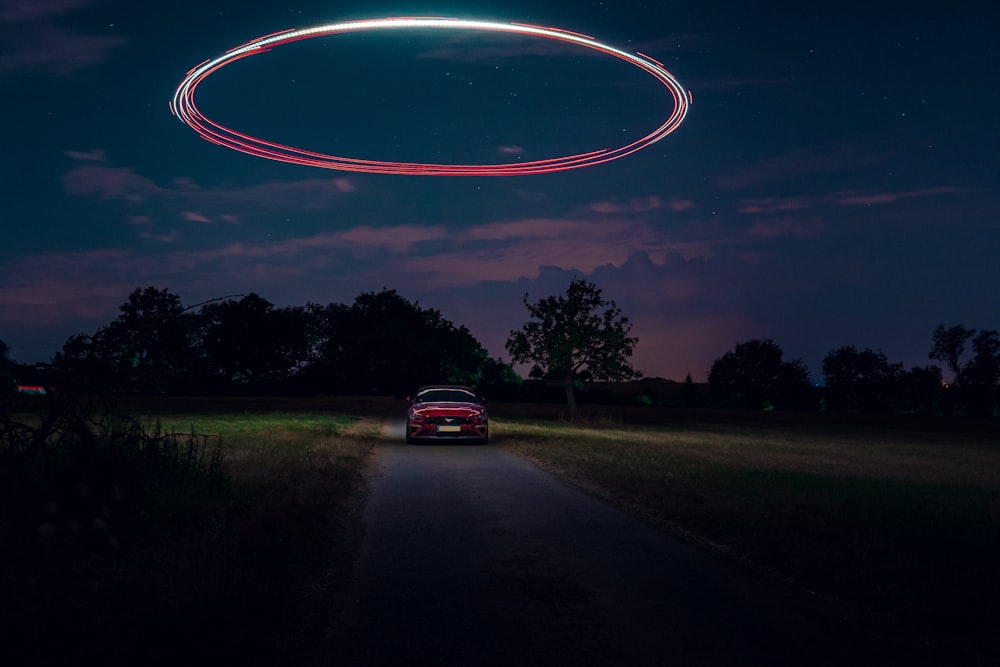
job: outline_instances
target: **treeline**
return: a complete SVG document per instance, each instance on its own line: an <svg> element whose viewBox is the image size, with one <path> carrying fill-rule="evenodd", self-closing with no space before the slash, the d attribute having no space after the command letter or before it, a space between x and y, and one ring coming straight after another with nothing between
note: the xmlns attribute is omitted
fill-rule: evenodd
<svg viewBox="0 0 1000 667"><path fill-rule="evenodd" d="M168 290L149 287L133 290L116 319L94 333L71 336L49 364L19 370L20 383L71 389L76 392L151 395L189 395L406 394L419 385L433 382L466 384L484 391L521 381L508 364L492 358L464 326L455 326L436 310L422 308L391 290L360 294L351 305L334 303L278 307L254 293L184 307L180 297Z"/></svg>
<svg viewBox="0 0 1000 667"><path fill-rule="evenodd" d="M989 329L977 330L960 325L948 327L940 324L932 333L928 358L943 362L952 375L951 382L945 382L942 369L934 364L906 369L902 363L892 362L880 351L844 346L829 352L822 361L823 385L815 386L811 383L809 370L800 359L784 361L782 349L770 339L742 342L714 362L709 373L710 401L718 405L759 409L790 409L879 414L885 413L988 417L1000 417L1000 333ZM689 388L681 394L683 402L693 403L703 399Z"/></svg>
<svg viewBox="0 0 1000 667"><path fill-rule="evenodd" d="M8 348L0 340L0 384L9 388L19 383L91 393L154 395L242 395L382 394L404 396L423 383L466 384L495 399L561 400L560 390L543 374L525 383L509 364L491 356L464 326L453 325L438 312L408 301L393 290L360 294L352 304L312 304L278 308L257 294L231 296L187 307L169 290L149 287L133 291L116 319L94 333L71 336L49 364L27 367L11 362ZM1000 332L940 325L932 332L927 358L943 363L951 378L945 381L943 368L931 364L907 368L878 351L845 346L830 351L822 361L822 383L813 383L809 369L800 359L784 360L782 350L772 339L744 341L712 362L706 393L689 376L678 391L665 392L654 379L646 379L638 396L642 402L762 409L1000 417ZM583 402L632 400L638 394L594 389L580 393ZM590 368L572 371L577 388L592 387Z"/></svg>

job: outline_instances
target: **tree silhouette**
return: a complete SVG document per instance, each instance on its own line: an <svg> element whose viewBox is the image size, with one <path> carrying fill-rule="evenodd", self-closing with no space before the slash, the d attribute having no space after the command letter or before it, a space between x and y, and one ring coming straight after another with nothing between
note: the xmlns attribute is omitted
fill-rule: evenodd
<svg viewBox="0 0 1000 667"><path fill-rule="evenodd" d="M852 346L845 346L827 353L822 363L828 404L831 410L851 412L887 412L892 410L901 398L902 382L905 373L902 363L891 363L884 353L866 349L860 352Z"/></svg>
<svg viewBox="0 0 1000 667"><path fill-rule="evenodd" d="M782 349L770 339L752 340L737 344L734 349L714 361L709 372L709 385L716 400L725 405L769 409L777 406L790 407L801 405L810 387L808 370L800 359L784 362Z"/></svg>
<svg viewBox="0 0 1000 667"><path fill-rule="evenodd" d="M906 414L914 414L933 415L938 413L940 409L943 389L942 382L942 371L938 366L928 365L923 367L913 367L904 373L901 379L901 392L897 410Z"/></svg>
<svg viewBox="0 0 1000 667"><path fill-rule="evenodd" d="M10 348L4 341L0 340L0 395L11 393L16 390L17 381L14 372L14 365L10 357Z"/></svg>
<svg viewBox="0 0 1000 667"><path fill-rule="evenodd" d="M190 339L194 323L178 296L168 290L147 287L135 289L121 306L118 318L91 336L77 335L70 337L56 356L57 363L64 369L76 371L78 376L85 379L89 390L156 394L175 391L191 377L196 362Z"/></svg>
<svg viewBox="0 0 1000 667"><path fill-rule="evenodd" d="M67 339L53 364L84 392L201 394L206 393L376 393L405 395L421 384L448 383L500 387L519 379L508 364L492 359L466 327L453 325L440 312L411 303L392 290L360 294L350 306L340 304L276 307L258 294L227 296L185 307L178 296L165 289L151 287L133 290L116 319L92 335L77 334Z"/></svg>
<svg viewBox="0 0 1000 667"><path fill-rule="evenodd" d="M1000 333L994 330L984 329L979 331L960 325L948 327L938 324L932 335L932 346L928 354L930 358L944 361L953 375L953 387L949 390L950 404L977 416L995 416L998 411L997 402L998 385L1000 385ZM966 355L966 343L971 340L971 355Z"/></svg>
<svg viewBox="0 0 1000 667"><path fill-rule="evenodd" d="M688 372L683 382L678 399L678 404L687 407L696 407L701 405L703 401L702 396L695 385L694 380L690 372Z"/></svg>
<svg viewBox="0 0 1000 667"><path fill-rule="evenodd" d="M488 353L463 325L457 327L433 309L424 309L400 296L395 290L384 289L377 293L361 293L350 306L332 304L325 307L312 306L308 308L316 357L315 366L306 371L312 387L325 380L316 374L321 368L327 374L325 381L328 390L364 393L406 395L422 384L445 383L462 384L478 388L491 364Z"/></svg>
<svg viewBox="0 0 1000 667"><path fill-rule="evenodd" d="M972 357L962 369L960 376L960 383L967 396L970 411L974 416L987 417L997 416L997 390L1000 383L1000 334L996 330L979 330L972 341Z"/></svg>
<svg viewBox="0 0 1000 667"><path fill-rule="evenodd" d="M596 285L580 279L574 279L563 296L550 296L530 304L526 293L523 301L533 320L525 323L520 330L512 330L505 347L515 363L532 363L546 376L559 378L564 384L570 418L576 420L575 380L585 371L595 380L621 381L638 378L641 374L632 368L629 361L638 338L628 336L631 326L613 301L605 301Z"/></svg>
<svg viewBox="0 0 1000 667"><path fill-rule="evenodd" d="M210 373L234 387L262 387L282 383L294 374L307 354L305 318L301 308L278 308L254 292L236 301L231 300L204 305L199 316L201 344Z"/></svg>
<svg viewBox="0 0 1000 667"><path fill-rule="evenodd" d="M969 329L962 325L957 325L949 327L939 324L932 333L932 347L927 357L944 362L953 375L953 382L960 383L960 377L962 369L961 361L964 354L967 341L975 335L976 329Z"/></svg>

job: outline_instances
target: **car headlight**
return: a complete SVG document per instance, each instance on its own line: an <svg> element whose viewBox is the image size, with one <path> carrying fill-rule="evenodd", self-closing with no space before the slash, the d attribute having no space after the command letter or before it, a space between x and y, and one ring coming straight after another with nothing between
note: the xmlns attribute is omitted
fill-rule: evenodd
<svg viewBox="0 0 1000 667"><path fill-rule="evenodd" d="M409 414L409 421L420 422L424 420L424 416L422 413L414 411Z"/></svg>

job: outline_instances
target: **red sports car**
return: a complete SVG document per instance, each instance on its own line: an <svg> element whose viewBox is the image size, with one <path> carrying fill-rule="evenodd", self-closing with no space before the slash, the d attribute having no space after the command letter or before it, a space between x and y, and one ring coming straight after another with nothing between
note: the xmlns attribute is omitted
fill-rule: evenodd
<svg viewBox="0 0 1000 667"><path fill-rule="evenodd" d="M488 416L482 400L471 388L458 385L431 385L421 387L414 396L407 398L409 405L407 413L406 442L411 444L427 440L435 440L439 441L460 439L481 444L488 444Z"/></svg>

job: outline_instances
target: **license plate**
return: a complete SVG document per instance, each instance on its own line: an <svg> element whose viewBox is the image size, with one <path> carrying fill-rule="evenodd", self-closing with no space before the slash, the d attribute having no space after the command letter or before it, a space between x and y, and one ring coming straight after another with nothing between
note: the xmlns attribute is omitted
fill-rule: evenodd
<svg viewBox="0 0 1000 667"><path fill-rule="evenodd" d="M461 427L456 425L439 425L437 431L440 433L457 433L461 432Z"/></svg>

